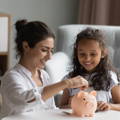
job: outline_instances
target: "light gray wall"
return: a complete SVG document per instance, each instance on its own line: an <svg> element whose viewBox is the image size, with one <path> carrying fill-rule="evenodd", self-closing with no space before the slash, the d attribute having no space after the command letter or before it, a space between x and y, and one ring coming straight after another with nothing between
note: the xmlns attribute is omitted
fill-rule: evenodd
<svg viewBox="0 0 120 120"><path fill-rule="evenodd" d="M12 30L11 34L10 49L10 67L14 65L16 62L14 49L15 45L14 40L15 35L14 24L16 21L16 20L25 18L29 20L39 20L43 21L49 25L53 30L54 31L56 31L58 27L59 26L65 24L73 24L77 22L77 8L78 0L0 0L0 12L8 13L11 15L12 19Z"/></svg>

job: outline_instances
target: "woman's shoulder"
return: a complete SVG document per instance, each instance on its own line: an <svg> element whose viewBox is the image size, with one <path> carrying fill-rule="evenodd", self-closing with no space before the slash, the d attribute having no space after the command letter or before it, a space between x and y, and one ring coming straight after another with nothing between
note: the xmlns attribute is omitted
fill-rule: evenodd
<svg viewBox="0 0 120 120"><path fill-rule="evenodd" d="M15 66L11 68L6 71L3 77L5 77L13 74L17 74L18 73L16 64Z"/></svg>
<svg viewBox="0 0 120 120"><path fill-rule="evenodd" d="M18 65L15 65L15 66L6 71L7 72L3 75L2 80L3 81L5 81L17 79L19 78L19 80L22 76L23 78L22 72L19 72L23 69Z"/></svg>

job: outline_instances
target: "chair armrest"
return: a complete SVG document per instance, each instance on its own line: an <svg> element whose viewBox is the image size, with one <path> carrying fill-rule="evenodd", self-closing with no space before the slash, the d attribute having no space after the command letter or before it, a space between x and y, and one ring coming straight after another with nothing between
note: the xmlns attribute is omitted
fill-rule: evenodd
<svg viewBox="0 0 120 120"><path fill-rule="evenodd" d="M70 63L70 58L63 52L58 52L54 54L50 60L46 63L45 68L45 69L49 75L53 83L59 82L68 72L68 70L67 70Z"/></svg>

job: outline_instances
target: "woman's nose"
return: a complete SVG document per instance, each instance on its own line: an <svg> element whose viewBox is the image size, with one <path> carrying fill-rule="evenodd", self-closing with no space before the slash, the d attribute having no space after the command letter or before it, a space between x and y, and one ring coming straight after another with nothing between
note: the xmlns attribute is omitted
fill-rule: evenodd
<svg viewBox="0 0 120 120"><path fill-rule="evenodd" d="M47 58L48 60L51 59L52 55L52 53L50 52L47 53Z"/></svg>

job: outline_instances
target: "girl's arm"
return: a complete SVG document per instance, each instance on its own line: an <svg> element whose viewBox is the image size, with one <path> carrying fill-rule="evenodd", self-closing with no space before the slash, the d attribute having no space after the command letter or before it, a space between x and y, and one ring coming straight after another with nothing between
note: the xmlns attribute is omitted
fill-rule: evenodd
<svg viewBox="0 0 120 120"><path fill-rule="evenodd" d="M101 111L110 110L115 110L120 111L120 85L115 85L112 89L111 91L113 103L107 103L103 101L98 101L97 109Z"/></svg>
<svg viewBox="0 0 120 120"><path fill-rule="evenodd" d="M58 107L63 108L70 108L69 100L70 98L68 89L65 89L63 92L60 102L60 106Z"/></svg>
<svg viewBox="0 0 120 120"><path fill-rule="evenodd" d="M97 104L97 110L104 111L109 110L113 110L120 111L120 104L110 103L109 103L102 101L98 101Z"/></svg>
<svg viewBox="0 0 120 120"><path fill-rule="evenodd" d="M110 109L113 110L120 111L120 104L110 104Z"/></svg>
<svg viewBox="0 0 120 120"><path fill-rule="evenodd" d="M120 105L120 85L115 85L112 89L111 91L112 97L113 102L115 103L119 103Z"/></svg>
<svg viewBox="0 0 120 120"><path fill-rule="evenodd" d="M111 104L111 108L112 110L116 110L120 111L120 85L117 85L113 87L111 91L112 95L112 99L114 103L115 104Z"/></svg>

